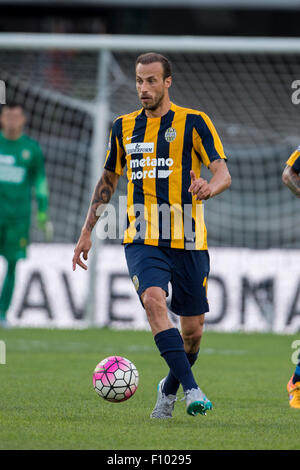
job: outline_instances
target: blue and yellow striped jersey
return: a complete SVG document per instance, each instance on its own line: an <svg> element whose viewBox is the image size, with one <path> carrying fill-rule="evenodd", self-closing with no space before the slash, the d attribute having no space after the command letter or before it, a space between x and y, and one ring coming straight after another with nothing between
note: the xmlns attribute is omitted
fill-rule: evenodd
<svg viewBox="0 0 300 470"><path fill-rule="evenodd" d="M172 103L167 115L157 118L147 118L143 109L121 116L115 120L110 133L110 140L104 168L122 176L126 163L128 180L127 195L127 227L124 234L123 243L141 243L150 245L184 249L185 248L203 250L207 249L207 240L202 201L197 201L188 190L191 183L190 170L194 171L198 179L200 175L202 162L208 167L215 159L226 159L221 141L209 117L203 112L181 107Z"/></svg>
<svg viewBox="0 0 300 470"><path fill-rule="evenodd" d="M300 145L290 156L286 163L288 166L292 167L295 172L300 173Z"/></svg>

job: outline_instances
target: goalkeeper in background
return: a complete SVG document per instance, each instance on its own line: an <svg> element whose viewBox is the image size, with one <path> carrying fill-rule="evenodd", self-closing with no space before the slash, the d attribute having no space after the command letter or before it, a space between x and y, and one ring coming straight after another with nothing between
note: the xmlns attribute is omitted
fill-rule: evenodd
<svg viewBox="0 0 300 470"><path fill-rule="evenodd" d="M291 155L287 161L286 166L283 172L282 176L282 180L285 185L298 197L300 197L300 146ZM298 357L298 362L295 370L293 375L289 381L287 385L287 389L289 396L289 403L292 408L300 409L300 353Z"/></svg>
<svg viewBox="0 0 300 470"><path fill-rule="evenodd" d="M25 116L22 105L12 103L2 106L0 117L1 130L0 135L0 255L7 260L7 269L2 286L0 298L0 326L7 326L6 317L14 291L16 266L19 259L26 258L26 252L29 241L32 195L34 191L37 201L38 208L37 217L37 227L46 232L47 224L48 193L44 167L43 155L39 144L24 134Z"/></svg>

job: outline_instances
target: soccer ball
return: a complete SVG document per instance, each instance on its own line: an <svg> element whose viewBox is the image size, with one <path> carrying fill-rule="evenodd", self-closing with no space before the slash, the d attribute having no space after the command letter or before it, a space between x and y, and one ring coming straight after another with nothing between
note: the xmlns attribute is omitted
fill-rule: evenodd
<svg viewBox="0 0 300 470"><path fill-rule="evenodd" d="M128 400L135 392L137 388L139 379L138 371L133 363L129 360L120 356L110 356L98 363L93 374L93 386L98 395L111 402L122 402Z"/></svg>

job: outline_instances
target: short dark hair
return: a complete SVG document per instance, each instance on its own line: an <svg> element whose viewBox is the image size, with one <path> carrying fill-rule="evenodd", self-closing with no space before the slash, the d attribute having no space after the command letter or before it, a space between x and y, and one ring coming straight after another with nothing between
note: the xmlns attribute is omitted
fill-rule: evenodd
<svg viewBox="0 0 300 470"><path fill-rule="evenodd" d="M170 76L172 76L171 64L169 60L164 56L158 53L152 52L148 52L150 53L145 53L140 55L136 60L136 68L139 63L145 65L157 62L161 62L163 69L163 78L165 79Z"/></svg>

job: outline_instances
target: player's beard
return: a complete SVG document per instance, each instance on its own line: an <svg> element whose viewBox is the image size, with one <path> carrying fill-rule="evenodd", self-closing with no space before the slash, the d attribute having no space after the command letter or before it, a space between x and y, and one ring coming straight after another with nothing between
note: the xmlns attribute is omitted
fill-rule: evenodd
<svg viewBox="0 0 300 470"><path fill-rule="evenodd" d="M145 110L154 111L160 106L164 98L164 91L157 97L156 97L155 101L150 103L143 103L141 100L142 105Z"/></svg>

